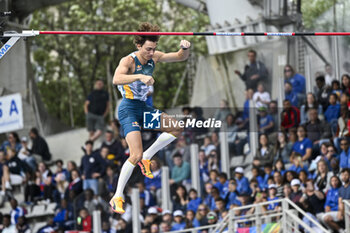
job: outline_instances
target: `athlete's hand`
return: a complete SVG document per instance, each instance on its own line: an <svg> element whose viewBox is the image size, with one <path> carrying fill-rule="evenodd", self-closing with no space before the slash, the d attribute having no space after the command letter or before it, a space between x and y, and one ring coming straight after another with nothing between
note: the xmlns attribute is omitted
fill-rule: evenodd
<svg viewBox="0 0 350 233"><path fill-rule="evenodd" d="M153 85L155 81L154 80L152 76L142 75L140 79L139 80L148 86L149 86Z"/></svg>
<svg viewBox="0 0 350 233"><path fill-rule="evenodd" d="M184 50L188 49L189 47L190 49L191 43L189 41L185 40L181 40L180 45L180 47Z"/></svg>

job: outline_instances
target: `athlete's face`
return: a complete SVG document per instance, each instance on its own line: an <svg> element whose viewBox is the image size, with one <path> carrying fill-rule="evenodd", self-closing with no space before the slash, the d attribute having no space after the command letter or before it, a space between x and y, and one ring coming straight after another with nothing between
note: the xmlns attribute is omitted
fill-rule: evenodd
<svg viewBox="0 0 350 233"><path fill-rule="evenodd" d="M146 60L150 60L153 56L155 52L157 45L157 44L158 43L147 40L141 47L141 45L137 45L137 47L139 51L141 56Z"/></svg>

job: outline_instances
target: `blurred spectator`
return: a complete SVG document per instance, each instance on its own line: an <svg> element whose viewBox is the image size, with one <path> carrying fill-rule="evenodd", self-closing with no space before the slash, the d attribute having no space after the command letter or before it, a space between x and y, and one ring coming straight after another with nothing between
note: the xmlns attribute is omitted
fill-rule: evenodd
<svg viewBox="0 0 350 233"><path fill-rule="evenodd" d="M98 195L98 182L97 178L101 177L102 174L105 170L105 163L100 155L92 151L93 143L92 141L87 141L85 144L85 148L86 154L82 157L81 161L80 170L82 175L83 183L83 189L85 190L89 188L93 190L95 195Z"/></svg>
<svg viewBox="0 0 350 233"><path fill-rule="evenodd" d="M144 226L149 228L151 225L157 222L158 215L158 211L157 208L153 207L149 207L151 208L148 208L147 215L146 214L144 222L143 224Z"/></svg>
<svg viewBox="0 0 350 233"><path fill-rule="evenodd" d="M188 162L184 161L183 162L182 155L179 153L178 153L173 156L173 158L174 166L171 172L171 179L169 180L170 184L175 184L173 183L180 184L190 178L190 166Z"/></svg>
<svg viewBox="0 0 350 233"><path fill-rule="evenodd" d="M282 198L283 196L283 178L280 172L279 171L275 171L274 173L273 171L273 177L274 183L276 187L276 197Z"/></svg>
<svg viewBox="0 0 350 233"><path fill-rule="evenodd" d="M136 185L139 190L140 196L144 196L145 202L145 207L148 208L155 205L156 204L153 196L149 190L145 189L145 184L142 182L138 182Z"/></svg>
<svg viewBox="0 0 350 233"><path fill-rule="evenodd" d="M299 105L297 93L294 92L291 82L287 81L286 81L284 85L285 95L285 99L287 99L291 102L292 106L297 107L299 107Z"/></svg>
<svg viewBox="0 0 350 233"><path fill-rule="evenodd" d="M309 121L304 124L307 134L307 138L310 139L314 146L313 147L314 150L319 151L319 147L322 143L327 141L328 142L332 135L331 131L330 126L327 122L319 119L318 116L317 110L311 107L308 111Z"/></svg>
<svg viewBox="0 0 350 233"><path fill-rule="evenodd" d="M331 85L332 91L331 93L334 94L336 94L338 98L339 99L340 99L342 92L341 85L340 87L340 82L337 80L333 80Z"/></svg>
<svg viewBox="0 0 350 233"><path fill-rule="evenodd" d="M46 164L42 162L40 162L38 166L38 174L36 184L40 186L40 188L43 192L43 197L45 200L49 200L53 201L54 199L53 194L55 187L52 181L52 174L51 170L47 168Z"/></svg>
<svg viewBox="0 0 350 233"><path fill-rule="evenodd" d="M259 147L256 152L255 156L253 160L253 165L258 167L260 166L262 167L266 165L267 164L272 164L276 153L275 152L273 146L269 144L268 136L265 134L261 134L259 137Z"/></svg>
<svg viewBox="0 0 350 233"><path fill-rule="evenodd" d="M350 94L350 76L347 74L343 74L341 78L341 84L342 82L341 86L342 90L343 93L347 93Z"/></svg>
<svg viewBox="0 0 350 233"><path fill-rule="evenodd" d="M27 176L26 178L27 180L24 191L25 202L28 203L33 203L41 197L41 192L40 187L36 182L37 177L35 172L27 172Z"/></svg>
<svg viewBox="0 0 350 233"><path fill-rule="evenodd" d="M109 152L107 158L109 159L107 160L113 161L114 164L118 166L122 166L120 165L125 161L124 150L122 145L120 141L114 137L113 131L108 130L105 134L105 140L102 142L101 149L105 147L107 147Z"/></svg>
<svg viewBox="0 0 350 233"><path fill-rule="evenodd" d="M15 150L15 151L17 154L20 150L22 146L20 142L20 140L18 134L15 132L9 132L7 136L7 140L2 143L0 149L0 150L5 152L5 154L7 153L7 149L11 148Z"/></svg>
<svg viewBox="0 0 350 233"><path fill-rule="evenodd" d="M152 179L145 177L144 182L147 190L150 190L154 195L158 189L159 191L161 187L161 174L162 172L160 162L158 159L153 159L151 163L151 168L153 176L154 176L153 179Z"/></svg>
<svg viewBox="0 0 350 233"><path fill-rule="evenodd" d="M338 131L336 136L340 138L343 137L350 137L348 125L349 120L349 111L346 105L341 105L340 112L340 116L338 119Z"/></svg>
<svg viewBox="0 0 350 233"><path fill-rule="evenodd" d="M297 173L301 172L303 170L307 172L308 168L308 166L307 165L303 163L302 159L302 155L299 153L293 153L293 155L291 157L291 163L293 164L289 169L289 171L293 171Z"/></svg>
<svg viewBox="0 0 350 233"><path fill-rule="evenodd" d="M161 232L167 232L171 231L171 224L167 222L163 222L160 224L160 228Z"/></svg>
<svg viewBox="0 0 350 233"><path fill-rule="evenodd" d="M251 192L249 185L249 181L248 180L244 175L244 171L242 167L237 167L235 170L235 177L237 185L237 189L238 195L243 195L248 194L248 196Z"/></svg>
<svg viewBox="0 0 350 233"><path fill-rule="evenodd" d="M308 114L309 109L313 108L317 110L319 118L322 117L323 117L323 110L322 105L318 104L317 100L315 99L315 95L312 93L308 93L307 96L306 103L300 107L300 123L303 124L309 121Z"/></svg>
<svg viewBox="0 0 350 233"><path fill-rule="evenodd" d="M17 222L16 227L17 233L30 233L32 232L28 224L27 223L26 218L23 216L18 218L18 224Z"/></svg>
<svg viewBox="0 0 350 233"><path fill-rule="evenodd" d="M279 129L279 120L280 122L278 111L278 105L276 100L273 100L269 103L268 108L268 113L272 118L274 123L273 132L277 132Z"/></svg>
<svg viewBox="0 0 350 233"><path fill-rule="evenodd" d="M315 185L316 188L324 193L328 193L327 192L330 188L332 174L329 172L328 167L326 163L323 159L320 159L317 164L317 170L316 177L314 177L314 181Z"/></svg>
<svg viewBox="0 0 350 233"><path fill-rule="evenodd" d="M334 77L333 70L332 66L330 64L326 64L325 67L325 74L326 72L325 77L326 85L330 86L332 85L332 81L334 81Z"/></svg>
<svg viewBox="0 0 350 233"><path fill-rule="evenodd" d="M94 141L101 136L102 132L104 129L104 117L106 117L109 111L109 96L107 91L103 90L104 84L102 80L97 80L94 86L94 90L90 93L86 99L84 106L84 111L86 115L86 121L87 129L89 132L89 140Z"/></svg>
<svg viewBox="0 0 350 233"><path fill-rule="evenodd" d="M7 214L6 213L3 217L3 221L2 223L3 227L1 232L4 233L17 233L16 228L16 226L15 225L11 223L11 216Z"/></svg>
<svg viewBox="0 0 350 233"><path fill-rule="evenodd" d="M350 154L349 143L347 139L346 138L342 138L340 141L340 145L341 149L339 165L340 165L340 168L350 168Z"/></svg>
<svg viewBox="0 0 350 233"><path fill-rule="evenodd" d="M186 211L188 202L187 192L186 188L182 185L178 185L176 189L175 198L173 198L173 209L176 210L180 210L184 212Z"/></svg>
<svg viewBox="0 0 350 233"><path fill-rule="evenodd" d="M322 221L333 230L339 230L338 226L336 222L342 221L340 220L342 219L338 219L337 212L338 214L338 205L339 189L341 186L341 182L338 176L332 176L331 181L331 189L327 192L326 196L325 207L324 205L325 210L325 214L322 217Z"/></svg>
<svg viewBox="0 0 350 233"><path fill-rule="evenodd" d="M105 180L104 178L107 188L107 189L110 195L110 197L112 197L114 193L115 189L117 185L118 179L119 178L118 173L115 173L112 166L108 165L106 169L106 175Z"/></svg>
<svg viewBox="0 0 350 233"><path fill-rule="evenodd" d="M325 201L325 196L323 192L319 190L315 189L314 183L310 178L306 183L305 193L301 199L300 198L300 202L304 202L309 203L312 210L312 213L319 219L323 214L324 207Z"/></svg>
<svg viewBox="0 0 350 233"><path fill-rule="evenodd" d="M292 191L290 195L289 194L289 199L295 203L299 202L299 201L301 198L303 194L301 190L299 189L300 187L300 180L298 179L293 179L291 182L291 187Z"/></svg>
<svg viewBox="0 0 350 233"><path fill-rule="evenodd" d="M92 230L92 219L87 209L86 208L82 208L79 212L79 216L77 218L77 226L78 230L83 231L91 232Z"/></svg>
<svg viewBox="0 0 350 233"><path fill-rule="evenodd" d="M284 68L284 73L285 81L286 81L290 82L292 86L292 90L297 94L299 100L303 99L305 96L305 85L306 87L305 77L300 74L296 73L294 69L291 65L286 65Z"/></svg>
<svg viewBox="0 0 350 233"><path fill-rule="evenodd" d="M216 212L217 212L221 215L225 210L226 212L226 203L224 199L220 197L215 199L215 203L216 209L215 207Z"/></svg>
<svg viewBox="0 0 350 233"><path fill-rule="evenodd" d="M259 115L258 116L258 123L259 131L260 133L264 133L269 134L273 132L274 127L275 123L271 115L268 114L267 110L268 109L264 107L260 107L258 110Z"/></svg>
<svg viewBox="0 0 350 233"><path fill-rule="evenodd" d="M51 153L50 153L48 145L45 139L39 135L39 133L37 129L36 128L32 128L29 133L29 136L32 141L32 147L29 151L35 158L37 162L43 161L41 160L47 161L51 160Z"/></svg>
<svg viewBox="0 0 350 233"><path fill-rule="evenodd" d="M46 225L40 228L37 232L37 233L41 233L54 232L59 229L58 228L58 227L54 222L52 217L50 217L49 220L48 220Z"/></svg>
<svg viewBox="0 0 350 233"><path fill-rule="evenodd" d="M248 56L249 64L248 64L244 67L244 71L243 76L240 71L236 70L235 71L236 74L240 76L241 79L245 82L246 88L246 89L251 88L255 90L257 86L257 83L261 81L266 81L266 80L268 76L268 72L265 66L261 61L257 61L256 56L257 58L257 54L255 50L249 50L248 52Z"/></svg>
<svg viewBox="0 0 350 233"><path fill-rule="evenodd" d="M183 211L179 210L175 210L173 215L174 217L174 224L172 226L171 231L177 231L185 229L186 225L185 221L184 220L184 216Z"/></svg>
<svg viewBox="0 0 350 233"><path fill-rule="evenodd" d="M285 183L287 184L284 184L283 189L283 197L286 198L290 198L290 196L292 192L291 185L289 183Z"/></svg>
<svg viewBox="0 0 350 233"><path fill-rule="evenodd" d="M275 155L274 161L277 161L278 159L282 159L283 163L289 163L290 159L290 155L292 150L292 144L287 142L287 137L285 133L283 132L279 132L278 134L277 141L275 145L275 149L274 150L276 154Z"/></svg>
<svg viewBox="0 0 350 233"><path fill-rule="evenodd" d="M209 155L208 162L208 168L209 172L211 170L216 170L220 171L221 170L221 166L218 154L217 154L216 150L212 150Z"/></svg>
<svg viewBox="0 0 350 233"><path fill-rule="evenodd" d="M82 181L80 177L79 172L77 169L73 169L71 172L71 182L69 183L65 193L65 198L68 199L69 197L69 193L70 191L74 191L77 194L82 192L83 190L83 186Z"/></svg>
<svg viewBox="0 0 350 233"><path fill-rule="evenodd" d="M287 130L294 127L297 127L300 121L300 114L299 109L291 105L290 101L288 100L284 100L283 103L283 110L281 114L281 129L283 130Z"/></svg>
<svg viewBox="0 0 350 233"><path fill-rule="evenodd" d="M225 121L226 118L228 114L232 113L231 112L228 105L228 101L224 99L222 99L220 103L220 108L216 110L215 114L214 115L214 119L216 120Z"/></svg>
<svg viewBox="0 0 350 233"><path fill-rule="evenodd" d="M105 233L112 233L111 230L110 224L109 221L103 220L102 223L102 231L100 232Z"/></svg>
<svg viewBox="0 0 350 233"><path fill-rule="evenodd" d="M187 146L186 138L182 135L177 138L176 143L175 149L172 150L170 154L170 157L168 155L168 158L173 158L173 157L175 154L179 154L181 155L183 160L187 162L190 162L190 148L188 144ZM171 164L171 168L173 164L173 161L167 161L169 165L170 164ZM207 144L212 146L211 143ZM209 140L210 143L210 139L208 136Z"/></svg>
<svg viewBox="0 0 350 233"><path fill-rule="evenodd" d="M205 151L201 149L199 152L198 156L199 160L199 166L200 178L201 182L207 182L209 179L208 161L206 155L205 156Z"/></svg>
<svg viewBox="0 0 350 233"><path fill-rule="evenodd" d="M58 224L60 228L67 229L68 229L73 226L74 223L73 219L73 210L68 207L68 204L66 200L62 198L60 206L57 210L54 217L54 222Z"/></svg>
<svg viewBox="0 0 350 233"><path fill-rule="evenodd" d="M337 130L338 124L337 126L339 115L340 117L340 105L341 104L337 103L338 98L336 94L330 94L329 97L329 104L324 114L327 121L331 126L333 134L335 134Z"/></svg>
<svg viewBox="0 0 350 233"><path fill-rule="evenodd" d="M185 221L186 223L186 227L185 227L186 229L191 228L199 227L200 225L199 221L195 218L195 211L191 210L187 210L186 213Z"/></svg>
<svg viewBox="0 0 350 233"><path fill-rule="evenodd" d="M217 170L213 169L211 171L210 169L209 176L210 180L209 181L214 187L218 188L219 192L221 193L223 189L223 185L219 182L218 176L219 174Z"/></svg>
<svg viewBox="0 0 350 233"><path fill-rule="evenodd" d="M280 198L276 196L277 190L277 186L274 184L270 184L268 187L268 194L267 201L274 201L279 199ZM272 203L268 205L267 210L277 210L281 207L279 207L279 203Z"/></svg>
<svg viewBox="0 0 350 233"><path fill-rule="evenodd" d="M208 224L206 216L209 211L209 210L208 206L204 204L200 204L197 210L196 214L196 218L199 222L200 224L200 226L204 226Z"/></svg>
<svg viewBox="0 0 350 233"><path fill-rule="evenodd" d="M223 172L222 171L219 175L219 181L222 186L221 192L220 194L222 198L226 198L225 197L228 192L228 183L229 183L227 179L228 179L227 174Z"/></svg>
<svg viewBox="0 0 350 233"><path fill-rule="evenodd" d="M226 203L227 203L226 208L229 209L231 205L235 205L240 206L242 205L240 201L237 198L237 192L236 188L237 188L236 180L234 179L230 179L229 182L229 189L227 194L226 195L225 199Z"/></svg>
<svg viewBox="0 0 350 233"><path fill-rule="evenodd" d="M7 151L8 160L2 166L2 190L1 194L4 195L6 190L10 190L12 189L11 185L21 185L24 179L25 166L24 165L20 159L16 156L16 150L12 148L8 148Z"/></svg>
<svg viewBox="0 0 350 233"><path fill-rule="evenodd" d="M255 107L253 106L249 106L249 101L253 99L254 91L252 88L248 88L250 89L246 89L245 94L246 98L243 107L243 117L242 115L243 121L240 126L241 129L245 128L248 129L249 115L250 107Z"/></svg>
<svg viewBox="0 0 350 233"><path fill-rule="evenodd" d="M321 75L316 77L316 87L314 88L314 92L316 96L318 102L322 105L323 111L325 111L328 105L328 101L329 95L331 92L331 91L330 87L326 86L324 76Z"/></svg>
<svg viewBox="0 0 350 233"><path fill-rule="evenodd" d="M192 187L189 191L189 200L187 204L187 210L190 210L194 212L195 213L197 211L198 207L202 202L202 200L198 195L197 191L193 188Z"/></svg>
<svg viewBox="0 0 350 233"><path fill-rule="evenodd" d="M212 225L217 223L218 219L217 213L213 211L210 211L206 216L208 223L208 225ZM209 232L213 232L211 231L215 228L213 226L210 230L209 228Z"/></svg>
<svg viewBox="0 0 350 233"><path fill-rule="evenodd" d="M286 171L284 163L282 159L278 159L274 162L273 171L275 172L279 172L282 176L284 175Z"/></svg>
<svg viewBox="0 0 350 233"><path fill-rule="evenodd" d="M298 141L294 143L293 148L292 146L292 151L301 154L302 158L302 161L306 161L310 159L312 154L312 143L310 139L306 137L306 131L304 126L299 126L297 129Z"/></svg>
<svg viewBox="0 0 350 233"><path fill-rule="evenodd" d="M16 225L18 222L18 218L24 216L24 211L22 207L18 206L18 203L16 199L12 198L10 201L11 207L11 213L10 211L11 219L11 224Z"/></svg>
<svg viewBox="0 0 350 233"><path fill-rule="evenodd" d="M36 165L37 167L35 159L30 153L28 147L28 141L27 137L22 137L21 139L21 143L22 147L18 153L18 158L25 162L30 168L32 171L36 171Z"/></svg>
<svg viewBox="0 0 350 233"><path fill-rule="evenodd" d="M267 108L267 107L271 100L270 95L265 89L264 84L259 82L257 87L257 91L255 92L253 96L253 100L255 101L255 107L258 108L263 107Z"/></svg>
<svg viewBox="0 0 350 233"><path fill-rule="evenodd" d="M342 170L341 174L341 178L343 185L340 187L338 192L339 196L338 202L339 204L338 209L337 218L341 220L344 220L344 205L343 200L349 200L350 198L350 170L347 168L346 168ZM337 226L338 229L341 229L339 228L341 227Z"/></svg>

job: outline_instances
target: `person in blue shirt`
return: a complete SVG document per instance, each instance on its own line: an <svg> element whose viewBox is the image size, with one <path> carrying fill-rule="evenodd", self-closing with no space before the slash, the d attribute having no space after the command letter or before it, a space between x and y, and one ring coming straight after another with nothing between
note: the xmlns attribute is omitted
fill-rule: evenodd
<svg viewBox="0 0 350 233"><path fill-rule="evenodd" d="M248 88L245 93L246 95L246 99L244 103L243 109L243 113L242 117L243 121L241 126L240 128L244 126L244 128L248 128L249 126L248 121L249 123L249 112L250 110L249 101L252 100L254 94L254 90L252 88Z"/></svg>
<svg viewBox="0 0 350 233"><path fill-rule="evenodd" d="M242 167L237 167L235 170L235 177L237 185L237 191L239 195L249 195L251 194L251 190L250 188L248 179L244 176L244 171Z"/></svg>
<svg viewBox="0 0 350 233"><path fill-rule="evenodd" d="M264 133L268 134L272 132L273 132L274 126L275 124L274 120L272 116L268 114L267 109L267 108L263 106L258 109L259 113L258 117L259 131L260 133Z"/></svg>
<svg viewBox="0 0 350 233"><path fill-rule="evenodd" d="M297 107L298 107L298 98L297 93L294 92L291 82L287 81L286 81L284 86L285 90L285 99L287 99L291 102L292 106Z"/></svg>
<svg viewBox="0 0 350 233"><path fill-rule="evenodd" d="M299 153L294 153L292 156L291 160L293 164L288 170L290 171L294 171L294 172L298 173L303 170L306 172L308 171L308 166L303 164L301 156Z"/></svg>
<svg viewBox="0 0 350 233"><path fill-rule="evenodd" d="M298 99L302 99L305 95L305 90L306 84L305 77L300 74L296 73L294 69L291 65L286 65L284 69L284 71L285 81L289 81L292 85L292 87L295 93L297 93L298 97Z"/></svg>
<svg viewBox="0 0 350 233"><path fill-rule="evenodd" d="M252 173L252 177L250 181L254 179L256 179L257 182L260 189L261 190L265 189L264 188L264 180L260 173L261 173L260 169L257 167L253 166L251 171Z"/></svg>
<svg viewBox="0 0 350 233"><path fill-rule="evenodd" d="M265 174L263 178L263 183L262 190L267 190L269 185L268 184L268 179L273 175L272 170L272 164L265 164L264 167L264 172Z"/></svg>
<svg viewBox="0 0 350 233"><path fill-rule="evenodd" d="M292 152L296 152L302 155L302 161L306 161L310 159L311 159L313 145L311 140L306 137L306 130L304 126L298 126L297 131L298 140L294 143L292 148Z"/></svg>
<svg viewBox="0 0 350 233"><path fill-rule="evenodd" d="M277 190L277 186L274 184L270 184L268 187L268 194L267 201L272 201L280 199L276 196ZM277 210L278 207L279 209L279 203L272 203L268 205L267 210Z"/></svg>
<svg viewBox="0 0 350 233"><path fill-rule="evenodd" d="M338 126L338 119L340 115L340 105L341 104L337 103L338 97L336 94L332 93L329 97L329 104L324 114L325 118L327 121L331 126L333 134L335 134L337 130Z"/></svg>
<svg viewBox="0 0 350 233"><path fill-rule="evenodd" d="M222 186L222 190L220 194L222 198L226 198L225 197L228 192L228 189L229 183L227 179L227 174L223 172L222 171L219 175L219 182L220 182Z"/></svg>
<svg viewBox="0 0 350 233"><path fill-rule="evenodd" d="M341 186L341 182L338 176L332 176L330 181L331 185L331 189L327 192L325 204L325 213L322 218L322 220L326 225L330 226L334 225L334 222L340 221L337 217L338 209L339 189Z"/></svg>
<svg viewBox="0 0 350 233"><path fill-rule="evenodd" d="M10 204L12 209L10 213L11 217L11 224L17 224L18 220L19 217L24 216L24 212L22 208L23 207L19 207L18 204L17 200L13 198L13 199L10 200Z"/></svg>
<svg viewBox="0 0 350 233"><path fill-rule="evenodd" d="M230 179L229 182L229 191L226 195L225 200L227 204L226 207L228 209L230 209L231 205L235 205L240 206L242 205L240 201L237 198L237 192L236 188L237 188L236 180L234 179Z"/></svg>
<svg viewBox="0 0 350 233"><path fill-rule="evenodd" d="M342 152L341 150L340 156L340 160L339 162L340 168L350 168L350 153L349 144L346 138L342 138L340 141L340 145Z"/></svg>
<svg viewBox="0 0 350 233"><path fill-rule="evenodd" d="M191 210L195 212L197 211L199 205L202 203L202 199L199 197L198 196L197 189L196 191L193 187L191 190L190 188L189 195L189 201L187 205L187 210Z"/></svg>
<svg viewBox="0 0 350 233"><path fill-rule="evenodd" d="M219 192L221 193L223 189L223 185L219 182L218 176L219 174L217 170L214 169L210 171L209 175L210 179L209 181L214 187L218 188Z"/></svg>
<svg viewBox="0 0 350 233"><path fill-rule="evenodd" d="M180 210L176 210L173 215L174 217L174 222L175 222L172 226L171 232L172 231L177 231L185 229L186 225L186 222L184 220L184 215L182 211Z"/></svg>
<svg viewBox="0 0 350 233"><path fill-rule="evenodd" d="M14 150L18 153L21 149L22 147L18 134L15 132L9 132L7 138L9 140L6 140L2 143L0 147L0 151L4 151L5 155L7 153L7 149L9 148L16 149Z"/></svg>
<svg viewBox="0 0 350 233"><path fill-rule="evenodd" d="M160 168L160 162L158 159L154 159L153 161L152 159L151 167L154 178L152 179L145 177L144 182L147 190L149 190L154 193L161 188L161 175L162 171Z"/></svg>

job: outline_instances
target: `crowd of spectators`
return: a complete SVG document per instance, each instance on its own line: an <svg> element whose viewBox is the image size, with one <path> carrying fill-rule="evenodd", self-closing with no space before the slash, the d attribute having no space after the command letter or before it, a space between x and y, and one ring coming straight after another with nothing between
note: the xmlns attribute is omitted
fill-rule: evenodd
<svg viewBox="0 0 350 233"><path fill-rule="evenodd" d="M40 203L58 203L55 212L38 232L73 230L92 231L92 214L96 209L101 211L102 232L131 232L131 212L130 187L137 187L140 192L140 217L142 224L142 233L154 233L185 229L217 223L227 215L229 208L285 198L289 198L325 226L335 231L342 232L344 227L344 207L341 200L350 199L350 160L349 137L350 77L344 73L339 83L332 75L331 67L326 65L326 75L319 73L315 79L316 85L313 92L306 93L305 78L290 65L285 65L285 98L280 110L276 100L272 99L265 85L269 75L264 64L256 59L256 52L252 50L248 52L250 64L246 66L243 74L236 72L247 84L246 97L242 111L230 111L227 101L223 100L214 118L224 120L228 138L230 156L245 156L249 153L253 153L253 163L247 168L238 165L232 168L232 178L228 180L228 174L222 172L220 160L221 153L218 133L214 130L209 132L196 129L185 129L184 133L173 143L159 152L152 162L151 168L155 179L145 178L137 167L126 189L126 213L122 215L114 214L106 203L113 195L116 187L121 166L128 157L129 151L125 139L120 137L118 120L114 120L107 127L99 145L96 134L91 131L89 140L82 147L82 154L79 165L72 161L52 160L48 145L35 128L30 131L29 139L25 136L20 138L16 132L8 133L6 140L1 143L0 152L1 200L10 202L12 210L9 214L0 213L0 222L3 232L31 232L26 214L31 206ZM194 142L198 143L200 147L198 158L201 187L200 193L191 187L190 146ZM256 116L259 135L259 148L249 148L249 131L250 107L256 107L258 111ZM170 173L171 200L161 200L161 165L169 166ZM18 203L11 191L17 185L24 186L25 194L24 203ZM144 131L142 136L144 146L150 145L157 134ZM199 108L193 109L187 107L183 109L185 115L191 114L200 118L202 113ZM173 211L160 209L162 201L172 201ZM282 206L270 204L261 211L280 210ZM236 216L254 212L255 208L245 211L236 211ZM94 100L90 95L86 108L87 113ZM105 106L99 113L104 114L108 111ZM248 221L239 226L250 226ZM255 106L248 106L252 99Z"/></svg>

